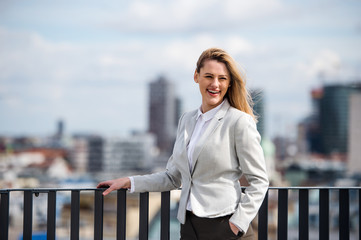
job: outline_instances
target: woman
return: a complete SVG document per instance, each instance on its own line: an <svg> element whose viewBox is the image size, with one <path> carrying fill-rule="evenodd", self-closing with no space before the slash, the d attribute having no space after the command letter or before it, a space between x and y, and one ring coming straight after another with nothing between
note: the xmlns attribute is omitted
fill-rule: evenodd
<svg viewBox="0 0 361 240"><path fill-rule="evenodd" d="M182 187L177 219L181 222L181 240L196 239L254 239L250 223L256 215L265 195L269 184L262 149L260 145L260 136L256 128L256 120L250 105L250 99L241 74L233 58L224 50L216 48L211 48L204 51L199 58L193 80L199 85L199 89L202 96L202 103L199 109L183 114L179 121L177 136L172 155L164 172L141 176L126 177L99 183L97 187L110 187L102 193L106 195L112 191L122 188L127 188L134 192L167 191ZM249 184L243 194L239 182L242 175L246 178Z"/></svg>

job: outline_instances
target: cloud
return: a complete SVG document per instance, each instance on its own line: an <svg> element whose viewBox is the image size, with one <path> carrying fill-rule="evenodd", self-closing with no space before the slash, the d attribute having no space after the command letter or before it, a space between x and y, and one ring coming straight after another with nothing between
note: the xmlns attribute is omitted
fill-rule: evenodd
<svg viewBox="0 0 361 240"><path fill-rule="evenodd" d="M46 1L20 2L8 4L0 16L0 105L4 112L22 119L62 116L78 127L105 129L120 127L124 129L145 128L146 122L147 83L162 74L175 82L178 94L183 98L184 110L189 110L199 106L200 99L197 87L193 81L193 74L198 56L205 48L217 46L226 49L246 70L249 78L248 86L263 88L267 98L267 107L270 112L269 118L275 115L285 116L291 111L293 120L307 112L308 91L317 81L319 74L323 73L329 77L360 75L359 68L360 55L356 50L359 39L345 33L344 26L355 26L355 21L344 15L350 7L345 3L331 3L324 7L314 2L291 3L277 0L238 1L234 0L218 1L214 0L154 1L137 0L131 1L109 1L105 2L67 1L52 3ZM122 112L132 112L132 118L127 120ZM4 125L4 119L0 124L10 129L11 124ZM19 125L13 125L11 129L20 129Z"/></svg>
<svg viewBox="0 0 361 240"><path fill-rule="evenodd" d="M283 6L280 0L261 0L249 1L227 0L221 1L211 0L204 0L194 1L190 0L178 1L154 1L134 0L129 3L128 7L124 10L123 14L118 15L109 19L107 24L123 32L141 32L162 33L176 33L183 32L194 33L198 31L217 32L221 33L226 30L237 29L248 24L253 21L259 22L268 17L276 15L283 11Z"/></svg>
<svg viewBox="0 0 361 240"><path fill-rule="evenodd" d="M172 80L178 82L177 86L185 102L184 106L188 110L199 104L199 97L192 79L197 59L201 52L209 47L218 46L227 46L230 52L239 53L248 53L254 48L248 40L232 34L220 36L212 34L198 34L187 38L151 43L141 40L131 41L123 41L106 45L100 44L82 44L67 42L55 42L45 38L34 32L9 30L5 28L0 28L1 44L0 50L4 56L0 61L0 68L5 70L0 73L0 87L2 96L6 96L8 100L1 103L4 108L13 111L15 106L18 111L22 111L28 115L45 114L49 116L57 116L61 115L72 119L73 122L79 122L79 112L85 118L93 118L94 108L104 118L121 119L118 115L110 114L111 110L101 106L110 104L110 109L116 109L120 112L125 111L132 105L137 107L135 113L137 121L130 120L122 126L128 129L136 123L144 126L146 110L146 89L147 83L163 73ZM135 95L138 99L132 103Z"/></svg>
<svg viewBox="0 0 361 240"><path fill-rule="evenodd" d="M341 57L336 52L329 49L323 49L313 55L311 59L307 62L299 63L297 67L299 73L302 72L307 78L305 79L312 79L319 78L324 80L328 80L333 79L340 77L340 71L342 67Z"/></svg>

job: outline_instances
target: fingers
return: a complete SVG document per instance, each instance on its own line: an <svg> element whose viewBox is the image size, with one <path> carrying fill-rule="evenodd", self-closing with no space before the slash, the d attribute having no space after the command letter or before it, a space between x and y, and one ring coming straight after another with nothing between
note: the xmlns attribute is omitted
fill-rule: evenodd
<svg viewBox="0 0 361 240"><path fill-rule="evenodd" d="M104 196L115 190L117 190L123 188L129 188L130 186L130 182L129 178L120 178L118 179L110 180L102 182L100 182L97 186L97 188L108 188L103 193Z"/></svg>
<svg viewBox="0 0 361 240"><path fill-rule="evenodd" d="M107 189L102 193L104 197L105 196L108 195L108 194L114 190L116 190L110 187Z"/></svg>
<svg viewBox="0 0 361 240"><path fill-rule="evenodd" d="M106 181L98 183L97 188L101 188L108 187L112 184L108 181Z"/></svg>
<svg viewBox="0 0 361 240"><path fill-rule="evenodd" d="M233 223L229 221L229 222L230 227L232 231L236 236L238 234L239 230Z"/></svg>
<svg viewBox="0 0 361 240"><path fill-rule="evenodd" d="M110 193L110 192L114 190L112 187L112 182L110 181L106 181L98 183L97 188L107 188L103 193L102 192L103 196L105 196Z"/></svg>

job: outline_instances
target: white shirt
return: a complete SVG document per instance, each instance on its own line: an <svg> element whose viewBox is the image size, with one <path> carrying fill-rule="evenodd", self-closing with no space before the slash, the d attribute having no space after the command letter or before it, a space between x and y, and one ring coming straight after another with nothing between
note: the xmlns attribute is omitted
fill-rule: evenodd
<svg viewBox="0 0 361 240"><path fill-rule="evenodd" d="M196 144L202 135L203 135L209 124L211 119L215 116L218 111L222 106L224 102L224 101L218 106L210 110L205 113L202 113L201 108L201 106L198 110L198 114L196 120L197 121L187 148L188 159L189 163L189 167L190 171L192 171L191 167L194 159L193 158L193 154ZM188 211L192 211L191 202L190 203L190 198L188 198L187 209Z"/></svg>

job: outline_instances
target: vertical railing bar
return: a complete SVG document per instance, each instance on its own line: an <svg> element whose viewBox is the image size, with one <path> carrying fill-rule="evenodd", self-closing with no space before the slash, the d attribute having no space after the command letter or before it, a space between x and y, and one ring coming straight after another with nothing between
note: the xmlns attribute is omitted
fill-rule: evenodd
<svg viewBox="0 0 361 240"><path fill-rule="evenodd" d="M70 234L71 240L79 240L79 228L80 208L80 190L72 190L71 193L71 225Z"/></svg>
<svg viewBox="0 0 361 240"><path fill-rule="evenodd" d="M267 191L267 192L264 199L259 211L258 216L258 239L261 240L267 240L268 238L268 199L269 191Z"/></svg>
<svg viewBox="0 0 361 240"><path fill-rule="evenodd" d="M47 219L47 240L55 240L56 233L55 235L56 229L56 191L54 190L52 190L48 192L48 200Z"/></svg>
<svg viewBox="0 0 361 240"><path fill-rule="evenodd" d="M170 238L170 192L168 191L166 192L162 192L161 195L161 240L169 240Z"/></svg>
<svg viewBox="0 0 361 240"><path fill-rule="evenodd" d="M329 240L329 189L320 189L319 194L319 239L322 240Z"/></svg>
<svg viewBox="0 0 361 240"><path fill-rule="evenodd" d="M361 240L361 189L358 190L359 196L358 195L359 208L358 206L359 212L358 210L359 217L358 215L359 219L358 217L359 226L358 230L359 234L359 240Z"/></svg>
<svg viewBox="0 0 361 240"><path fill-rule="evenodd" d="M31 240L32 238L32 228L33 218L32 220L33 214L33 191L31 190L28 190L24 191L24 206L23 215L24 213L23 220L23 239L26 240Z"/></svg>
<svg viewBox="0 0 361 240"><path fill-rule="evenodd" d="M147 192L143 192L145 193L140 193L140 205L139 228L139 240L148 240L148 234L149 210L149 193Z"/></svg>
<svg viewBox="0 0 361 240"><path fill-rule="evenodd" d="M0 239L4 239L6 240L8 239L9 227L9 192L5 192L7 193L1 193L0 210Z"/></svg>
<svg viewBox="0 0 361 240"><path fill-rule="evenodd" d="M299 192L299 239L306 240L310 239L309 238L309 191L306 189L300 189Z"/></svg>
<svg viewBox="0 0 361 240"><path fill-rule="evenodd" d="M125 189L121 189L117 191L117 240L126 240L126 191Z"/></svg>
<svg viewBox="0 0 361 240"><path fill-rule="evenodd" d="M103 192L99 190L95 190L94 203L94 240L102 240L103 238L103 205L104 207L103 201L104 199L102 194Z"/></svg>
<svg viewBox="0 0 361 240"><path fill-rule="evenodd" d="M29 191L24 191L24 211L23 230L23 239L26 240L31 240L32 236L33 226L33 191L31 190L27 190Z"/></svg>
<svg viewBox="0 0 361 240"><path fill-rule="evenodd" d="M278 240L283 240L287 239L288 231L288 189L280 189L278 193L278 219L277 234Z"/></svg>
<svg viewBox="0 0 361 240"><path fill-rule="evenodd" d="M349 207L349 190L347 189L340 189L339 192L339 239L345 240L349 240L350 236L350 223L349 218L350 220Z"/></svg>

